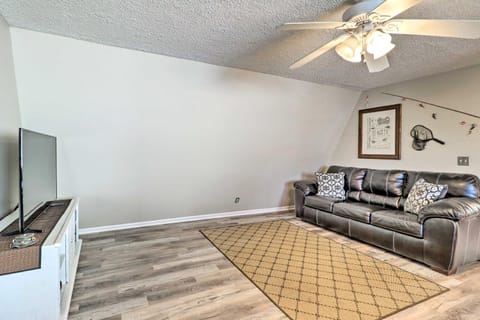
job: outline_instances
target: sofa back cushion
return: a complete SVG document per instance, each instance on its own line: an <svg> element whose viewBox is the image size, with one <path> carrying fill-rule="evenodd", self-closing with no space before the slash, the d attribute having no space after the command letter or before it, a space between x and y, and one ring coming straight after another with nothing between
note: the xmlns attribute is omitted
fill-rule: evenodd
<svg viewBox="0 0 480 320"><path fill-rule="evenodd" d="M334 166L329 166L327 173L337 173L344 172L346 180L345 186L346 192L357 191L361 191L362 189L364 179L367 172L366 169L350 167Z"/></svg>
<svg viewBox="0 0 480 320"><path fill-rule="evenodd" d="M404 188L406 181L407 175L407 171L395 170L377 170L369 169L367 173L363 182L363 191L373 194L381 195L389 197L402 197Z"/></svg>
<svg viewBox="0 0 480 320"><path fill-rule="evenodd" d="M380 205L384 207L390 207L398 209L400 208L402 202L401 201L402 198L399 196L386 196L370 193L363 191L361 191L359 195L359 201L365 202L372 205Z"/></svg>
<svg viewBox="0 0 480 320"><path fill-rule="evenodd" d="M338 166L330 166L327 173L335 173L344 172L346 179L345 187L348 199L373 204L379 205L386 207L400 208L402 194L406 178L406 172L399 170L379 170Z"/></svg>
<svg viewBox="0 0 480 320"><path fill-rule="evenodd" d="M446 197L466 197L475 199L480 197L480 181L478 177L472 174L450 173L422 172L398 170L380 170L338 166L330 166L327 172L332 173L344 172L346 180L345 185L348 199L358 201L403 209L408 194L415 183L418 179L423 178L426 182L438 184L443 184L448 186L448 191Z"/></svg>
<svg viewBox="0 0 480 320"><path fill-rule="evenodd" d="M478 198L480 194L480 181L478 177L471 174L449 173L421 172L407 171L408 176L406 186L404 190L403 197L406 198L416 181L422 178L427 182L436 184L447 185L448 189L446 197L459 197Z"/></svg>
<svg viewBox="0 0 480 320"><path fill-rule="evenodd" d="M335 166L329 166L327 173L338 173L342 172L345 173L345 185L346 197L351 200L361 201L360 196L361 191L363 186L363 182L366 174L367 173L367 169L351 167Z"/></svg>

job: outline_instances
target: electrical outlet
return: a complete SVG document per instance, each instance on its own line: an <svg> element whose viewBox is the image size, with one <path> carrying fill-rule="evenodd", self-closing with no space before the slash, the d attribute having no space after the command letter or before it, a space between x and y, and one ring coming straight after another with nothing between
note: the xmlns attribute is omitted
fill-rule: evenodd
<svg viewBox="0 0 480 320"><path fill-rule="evenodd" d="M457 159L457 165L460 166L469 166L469 157L467 156L458 156Z"/></svg>
<svg viewBox="0 0 480 320"><path fill-rule="evenodd" d="M240 201L240 197L236 197L234 201L235 204L238 204Z"/></svg>

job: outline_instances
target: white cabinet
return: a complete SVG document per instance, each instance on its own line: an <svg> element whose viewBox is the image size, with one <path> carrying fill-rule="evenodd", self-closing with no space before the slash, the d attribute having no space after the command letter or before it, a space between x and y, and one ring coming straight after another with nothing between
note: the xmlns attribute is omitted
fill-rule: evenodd
<svg viewBox="0 0 480 320"><path fill-rule="evenodd" d="M73 199L67 209L42 245L41 256L41 268L37 269L0 276L0 320L6 319L27 320L47 320L67 319L69 308L81 246L81 241L78 237L78 199Z"/></svg>

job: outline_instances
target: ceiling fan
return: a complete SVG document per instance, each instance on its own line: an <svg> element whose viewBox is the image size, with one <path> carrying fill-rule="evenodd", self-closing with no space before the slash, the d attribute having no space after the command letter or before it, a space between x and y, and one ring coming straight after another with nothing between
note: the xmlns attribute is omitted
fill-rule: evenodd
<svg viewBox="0 0 480 320"><path fill-rule="evenodd" d="M345 33L292 64L289 69L297 69L312 61L321 55L334 48L339 56L352 63L365 62L370 72L381 72L390 66L387 54L395 48L391 34L400 34L473 39L480 39L480 20L440 20L418 19L392 19L398 15L425 0L359 0L343 13L343 22L320 21L316 22L293 22L280 25L279 30L308 30L331 29L343 30Z"/></svg>

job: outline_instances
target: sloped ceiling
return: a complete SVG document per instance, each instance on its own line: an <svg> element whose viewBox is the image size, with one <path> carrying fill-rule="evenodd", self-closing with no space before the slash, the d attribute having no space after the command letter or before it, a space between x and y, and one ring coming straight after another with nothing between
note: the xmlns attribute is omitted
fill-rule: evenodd
<svg viewBox="0 0 480 320"><path fill-rule="evenodd" d="M342 60L333 50L303 68L292 71L288 67L291 63L335 37L341 31L282 31L275 29L279 25L288 21L341 20L342 12L355 1L327 0L310 1L276 0L181 0L177 1L133 0L0 0L0 12L11 26L70 37L99 43L237 68L319 83L361 89L367 89L473 65L480 64L480 40L470 40L409 36L393 36L397 47L389 56L392 67L380 73L370 74L364 64L351 64ZM424 2L402 14L402 18L480 19L480 0L425 0Z"/></svg>

